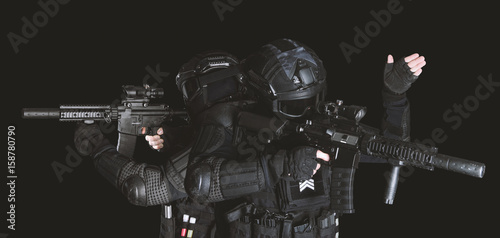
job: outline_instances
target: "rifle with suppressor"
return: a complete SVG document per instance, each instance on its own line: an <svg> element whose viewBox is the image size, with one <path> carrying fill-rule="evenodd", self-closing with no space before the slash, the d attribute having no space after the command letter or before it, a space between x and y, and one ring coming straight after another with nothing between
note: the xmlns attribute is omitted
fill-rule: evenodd
<svg viewBox="0 0 500 238"><path fill-rule="evenodd" d="M392 204L396 193L400 167L408 165L432 171L437 168L459 173L479 178L483 178L485 171L485 164L438 153L438 148L417 143L388 138L381 135L378 129L359 123L366 113L366 108L359 106L345 106L340 99L336 103L330 102L323 102L318 108L319 113L310 120L290 120L274 118L266 118L260 115L242 111L238 117L238 125L242 128L257 131L262 130L262 125L267 125L265 129L272 132L267 134L267 142L280 139L292 134L298 134L302 135L307 145L315 147L330 154L336 160L328 162L332 169L331 185L331 206L337 213L353 213L353 189L354 173L360 161L368 162L383 159L393 166L385 195L385 204Z"/></svg>
<svg viewBox="0 0 500 238"><path fill-rule="evenodd" d="M134 152L137 136L154 135L159 127L161 127L162 122L172 120L174 116L180 117L186 119L188 118L186 111L175 111L165 104L150 104L150 100L163 97L164 93L163 89L159 88L152 88L147 85L142 86L123 85L123 90L126 95L119 106L107 105L62 105L58 108L22 108L22 118L27 119L59 119L59 121L82 121L88 124L94 123L96 121L104 121L108 123L115 121L119 122L117 128L119 135L117 148L118 152L127 156L132 157Z"/></svg>

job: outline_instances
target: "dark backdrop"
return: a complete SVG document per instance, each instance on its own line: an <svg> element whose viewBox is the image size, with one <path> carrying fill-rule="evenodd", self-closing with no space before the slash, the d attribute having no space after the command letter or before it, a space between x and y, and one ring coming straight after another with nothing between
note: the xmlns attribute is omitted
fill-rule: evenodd
<svg viewBox="0 0 500 238"><path fill-rule="evenodd" d="M79 158L71 154L74 124L54 121L29 121L20 119L21 107L57 107L61 104L109 104L120 97L122 84L141 85L144 78L157 83L147 70L159 71L160 86L168 92L165 102L177 108L182 108L182 99L173 82L179 66L195 54L208 49L224 49L242 58L267 42L283 37L299 40L313 48L323 60L328 72L328 100L343 99L345 103L367 106L369 110L364 122L378 127L382 113L380 93L384 63L389 52L398 58L417 52L425 56L427 63L421 76L410 90L412 138L436 144L442 153L487 163L487 172L483 180L445 171L404 171L404 180L400 184L394 206L383 205L386 165L361 165L356 175L355 190L356 214L341 217L341 237L383 236L388 237L481 237L494 232L493 223L498 215L498 175L499 117L498 113L500 86L483 87L478 77L498 83L498 18L493 4L481 1L444 3L416 1L257 1L253 0L177 1L60 1L57 8L52 4L45 13L37 1L11 1L2 2L2 66L4 126L15 125L16 136L15 232L7 229L9 185L3 172L0 199L7 202L1 209L0 231L20 237L158 237L160 214L159 207L137 207L132 205L97 173L88 158ZM159 164L163 159L139 140L137 160ZM51 166L55 163L69 164L74 167L59 179ZM341 49L342 42L356 48L348 62ZM475 96L477 87L490 97L481 100ZM379 24L375 15L393 11L390 19L384 16ZM3 159L1 171L7 171L7 159ZM467 105L461 114L453 108ZM116 142L116 132L106 135ZM433 131L445 134L432 138ZM223 12L218 13L213 3ZM364 40L360 34L368 34Z"/></svg>

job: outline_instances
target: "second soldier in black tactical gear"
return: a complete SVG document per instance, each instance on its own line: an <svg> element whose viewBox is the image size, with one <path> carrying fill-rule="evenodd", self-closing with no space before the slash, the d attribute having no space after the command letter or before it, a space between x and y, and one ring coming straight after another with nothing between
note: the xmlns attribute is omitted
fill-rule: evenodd
<svg viewBox="0 0 500 238"><path fill-rule="evenodd" d="M218 104L203 113L199 133L191 154L185 184L186 191L190 197L201 203L214 202L221 208L215 211L225 219L218 220L218 234L223 237L335 237L338 233L338 215L354 211L341 209L343 204L332 206L330 186L352 186L348 184L336 184L331 181L331 172L329 166L320 166L318 159L329 161L330 157L315 148L301 145L298 141L291 138L275 143L260 145L254 141L260 137L238 126L238 114L243 111L249 111L267 115L271 112L280 118L292 119L314 116L315 106L323 100L326 92L326 72L321 61L314 51L299 42L287 39L280 39L264 46L245 61L249 88L257 96L258 103L242 102L230 102ZM386 69L385 85L383 95L386 112L383 125L384 134L405 138L409 136L409 106L404 93L409 86L415 79L414 71L405 62L391 68L389 63ZM334 167L336 158L331 158ZM247 145L254 145L253 150ZM254 121L257 125L262 122Z"/></svg>

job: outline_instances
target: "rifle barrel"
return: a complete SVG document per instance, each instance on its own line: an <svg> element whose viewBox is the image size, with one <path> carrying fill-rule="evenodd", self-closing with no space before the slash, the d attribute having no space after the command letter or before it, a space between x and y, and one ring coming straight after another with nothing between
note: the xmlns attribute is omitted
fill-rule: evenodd
<svg viewBox="0 0 500 238"><path fill-rule="evenodd" d="M434 158L432 162L433 165L438 168L467 175L474 177L481 178L485 175L485 164L480 162L463 159L447 155L441 154L437 154Z"/></svg>
<svg viewBox="0 0 500 238"><path fill-rule="evenodd" d="M25 119L59 119L60 117L60 109L58 108L23 108L22 111L22 118Z"/></svg>

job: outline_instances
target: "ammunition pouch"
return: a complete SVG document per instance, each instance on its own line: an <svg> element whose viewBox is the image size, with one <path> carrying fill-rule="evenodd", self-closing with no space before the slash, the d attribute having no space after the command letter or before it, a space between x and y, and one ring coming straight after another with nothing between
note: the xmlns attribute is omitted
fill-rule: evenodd
<svg viewBox="0 0 500 238"><path fill-rule="evenodd" d="M316 218L307 218L303 223L296 225L293 224L293 217L288 214L283 214L273 213L266 210L258 209L252 204L241 204L226 214L226 221L229 222L229 233L230 237L259 238L259 237L304 238L313 238L317 237L328 238L334 238L338 230L338 221L336 213L332 212L325 212L320 216Z"/></svg>
<svg viewBox="0 0 500 238"><path fill-rule="evenodd" d="M213 204L199 204L188 198L182 198L170 204L161 206L162 210L160 232L160 238L169 238L180 237L183 228L186 229L192 230L193 237L207 238L211 236L215 227L215 213ZM183 221L183 215L187 215L191 218L197 218L194 224L189 224Z"/></svg>

